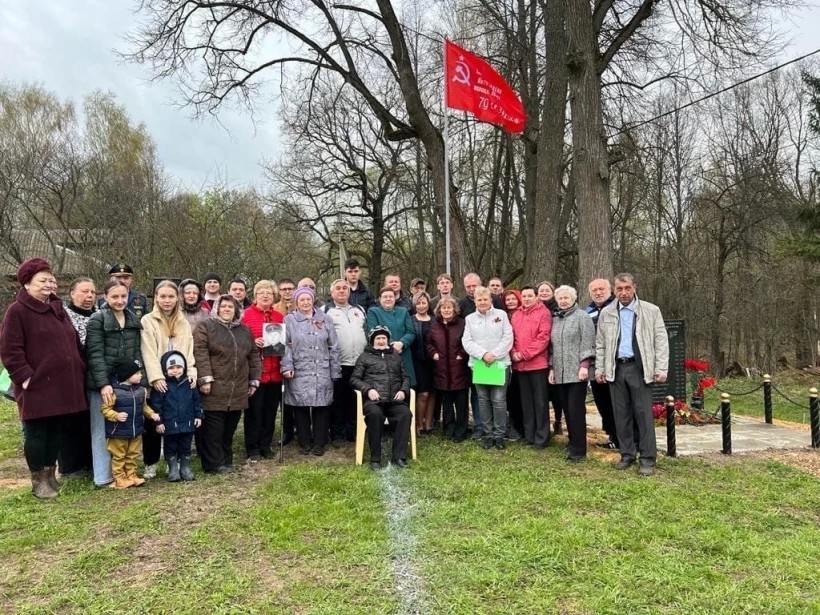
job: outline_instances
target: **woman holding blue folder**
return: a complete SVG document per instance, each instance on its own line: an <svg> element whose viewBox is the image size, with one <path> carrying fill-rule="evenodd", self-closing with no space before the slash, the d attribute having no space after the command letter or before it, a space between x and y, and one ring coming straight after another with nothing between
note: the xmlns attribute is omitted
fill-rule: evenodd
<svg viewBox="0 0 820 615"><path fill-rule="evenodd" d="M510 372L509 367L511 363L509 354L513 343L513 332L506 312L493 307L491 291L487 288L478 286L474 295L476 311L466 317L462 343L470 358L469 363L473 370L473 381L477 389L479 401L479 409L483 423L483 438L482 447L486 449L495 448L504 449L507 417L506 392Z"/></svg>

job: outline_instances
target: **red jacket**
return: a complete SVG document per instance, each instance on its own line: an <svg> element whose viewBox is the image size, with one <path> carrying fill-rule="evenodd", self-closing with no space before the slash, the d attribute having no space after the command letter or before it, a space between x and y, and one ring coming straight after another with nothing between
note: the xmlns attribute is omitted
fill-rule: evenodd
<svg viewBox="0 0 820 615"><path fill-rule="evenodd" d="M521 353L524 358L520 361L513 361L512 366L514 371L533 371L549 368L549 347L552 322L552 316L540 301L536 301L531 307L521 307L512 313L512 324L514 340L510 354L512 359L514 353Z"/></svg>
<svg viewBox="0 0 820 615"><path fill-rule="evenodd" d="M446 324L437 318L433 322L425 344L427 355L431 359L436 352L439 356L439 361L433 361L434 369L434 384L436 389L444 391L454 391L468 388L470 384L470 376L468 366L469 356L463 347L461 342L465 325L464 319L456 317Z"/></svg>
<svg viewBox="0 0 820 615"><path fill-rule="evenodd" d="M12 381L21 419L28 420L80 412L88 408L85 393L85 365L78 336L63 308L63 303L53 294L47 302L42 302L30 296L25 289L21 289L5 314L0 333L0 358ZM30 378L28 388L24 391L21 384Z"/></svg>
<svg viewBox="0 0 820 615"><path fill-rule="evenodd" d="M263 327L265 323L282 323L284 319L282 314L272 307L264 311L254 303L243 312L241 322L249 328L254 339L259 338L263 336ZM260 357L262 361L262 371L260 381L262 383L278 383L282 382L282 377L280 371L281 356L264 355L260 348Z"/></svg>

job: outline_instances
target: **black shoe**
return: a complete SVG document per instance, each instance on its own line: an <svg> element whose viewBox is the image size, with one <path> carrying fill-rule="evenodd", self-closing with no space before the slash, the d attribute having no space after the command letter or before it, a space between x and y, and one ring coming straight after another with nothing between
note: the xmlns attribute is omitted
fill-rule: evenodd
<svg viewBox="0 0 820 615"><path fill-rule="evenodd" d="M261 456L256 454L248 456L248 462L251 463L257 463L261 460Z"/></svg>
<svg viewBox="0 0 820 615"><path fill-rule="evenodd" d="M234 468L232 466L228 465L224 465L217 468L216 471L217 474L229 474L234 472Z"/></svg>
<svg viewBox="0 0 820 615"><path fill-rule="evenodd" d="M595 446L599 448L611 450L617 450L617 445L611 440L606 440L608 441L596 443Z"/></svg>
<svg viewBox="0 0 820 615"><path fill-rule="evenodd" d="M485 437L482 443L482 448L486 450L486 449L490 449L493 448L494 444L494 439L490 437Z"/></svg>
<svg viewBox="0 0 820 615"><path fill-rule="evenodd" d="M471 436L473 440L481 440L483 437L483 429L481 428L474 428L472 432L472 436Z"/></svg>
<svg viewBox="0 0 820 615"><path fill-rule="evenodd" d="M570 463L579 463L585 461L586 457L584 456L575 456L569 455L566 457L566 461Z"/></svg>
<svg viewBox="0 0 820 615"><path fill-rule="evenodd" d="M461 443L468 439L466 435L462 436L453 436L452 439L453 443L457 443L455 444Z"/></svg>
<svg viewBox="0 0 820 615"><path fill-rule="evenodd" d="M309 455L311 450L310 447L301 447L299 453L302 455Z"/></svg>
<svg viewBox="0 0 820 615"><path fill-rule="evenodd" d="M654 463L650 461L644 461L642 458L639 463L639 475L648 477L653 475L654 471Z"/></svg>
<svg viewBox="0 0 820 615"><path fill-rule="evenodd" d="M340 437L341 438L334 438L331 443L334 448L341 448L344 444L344 439Z"/></svg>
<svg viewBox="0 0 820 615"><path fill-rule="evenodd" d="M495 439L494 445L496 449L500 450L504 450L506 449L505 438L501 437Z"/></svg>
<svg viewBox="0 0 820 615"><path fill-rule="evenodd" d="M373 471L377 471L381 469L381 465L380 462L372 461L370 463L370 469Z"/></svg>
<svg viewBox="0 0 820 615"><path fill-rule="evenodd" d="M399 468L405 468L409 465L405 459L398 459L392 462L392 463Z"/></svg>
<svg viewBox="0 0 820 615"><path fill-rule="evenodd" d="M315 446L309 451L315 456L323 456L325 453L325 447Z"/></svg>
<svg viewBox="0 0 820 615"><path fill-rule="evenodd" d="M635 459L627 457L623 457L615 464L615 468L619 470L625 470L635 463Z"/></svg>

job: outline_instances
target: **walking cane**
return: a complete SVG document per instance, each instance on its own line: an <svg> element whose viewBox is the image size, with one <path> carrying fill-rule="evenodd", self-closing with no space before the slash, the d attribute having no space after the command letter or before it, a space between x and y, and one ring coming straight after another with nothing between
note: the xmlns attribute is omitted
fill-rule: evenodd
<svg viewBox="0 0 820 615"><path fill-rule="evenodd" d="M283 455L284 443L284 382L282 385L282 393L280 396L280 403L282 410L282 419L280 422L280 431L279 454L279 458L278 460L280 464L283 464L284 459Z"/></svg>

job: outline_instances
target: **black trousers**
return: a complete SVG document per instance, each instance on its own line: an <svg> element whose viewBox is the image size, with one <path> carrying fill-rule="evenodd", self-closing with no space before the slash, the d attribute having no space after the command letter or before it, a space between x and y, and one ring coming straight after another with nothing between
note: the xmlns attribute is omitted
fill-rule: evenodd
<svg viewBox="0 0 820 615"><path fill-rule="evenodd" d="M523 434L523 417L522 412L520 388L518 372L513 372L506 393L507 397L508 425L515 429L519 434Z"/></svg>
<svg viewBox="0 0 820 615"><path fill-rule="evenodd" d="M610 388L608 383L603 384L593 381L591 387L594 400L602 421L602 427L612 441L617 445L618 441Z"/></svg>
<svg viewBox="0 0 820 615"><path fill-rule="evenodd" d="M294 414L294 406L283 403L282 406L282 432L281 437L284 444L291 442L294 438L296 426Z"/></svg>
<svg viewBox="0 0 820 615"><path fill-rule="evenodd" d="M437 391L437 398L441 399L443 411L443 425L444 437L460 441L466 439L468 426L468 393L469 389L461 389L452 391Z"/></svg>
<svg viewBox="0 0 820 615"><path fill-rule="evenodd" d="M162 435L156 432L156 422L146 418L144 424L144 431L142 437L142 446L144 465L154 465L160 460L162 443Z"/></svg>
<svg viewBox="0 0 820 615"><path fill-rule="evenodd" d="M207 472L212 472L223 466L231 466L233 461L233 453L232 448L233 438L242 415L242 411L209 411L205 410L200 439L201 448L199 452L203 470Z"/></svg>
<svg viewBox="0 0 820 615"><path fill-rule="evenodd" d="M652 413L652 398L651 387L644 382L642 370L638 362L617 365L614 380L610 386L620 452L623 458L636 459L638 451L642 459L654 464L657 454L654 420ZM634 435L635 427L640 439L636 442Z"/></svg>
<svg viewBox="0 0 820 615"><path fill-rule="evenodd" d="M330 436L332 440L340 440L355 441L356 423L356 401L355 390L350 384L350 378L355 367L342 365L342 378L334 381L334 389L333 402L331 406L331 417Z"/></svg>
<svg viewBox="0 0 820 615"><path fill-rule="evenodd" d="M534 446L545 447L549 442L550 437L549 420L547 401L548 397L547 369L530 371L518 372L518 378L521 400L523 427L523 434L526 441Z"/></svg>
<svg viewBox="0 0 820 615"><path fill-rule="evenodd" d="M293 406L297 440L301 449L305 450L311 448L311 445L316 448L324 448L327 444L329 426L330 406L321 406L307 407Z"/></svg>
<svg viewBox="0 0 820 615"><path fill-rule="evenodd" d="M554 417L554 421L557 425L561 423L562 414L564 413L564 407L560 396L554 387L548 386L548 392L547 390L548 402L552 403ZM549 412L549 405L547 405L547 412Z"/></svg>
<svg viewBox="0 0 820 615"><path fill-rule="evenodd" d="M166 460L173 457L180 458L190 457L194 432L187 432L183 433L167 434L163 436L164 444L164 454Z"/></svg>
<svg viewBox="0 0 820 615"><path fill-rule="evenodd" d="M276 416L282 395L282 387L281 383L270 382L261 384L249 401L249 408L245 411L244 422L244 435L246 452L248 457L259 455L270 458L273 454L271 449L275 428Z"/></svg>
<svg viewBox="0 0 820 615"><path fill-rule="evenodd" d="M85 411L64 416L62 424L62 437L58 457L58 464L61 475L65 475L83 471L90 471L92 467L91 438L90 431L90 411Z"/></svg>
<svg viewBox="0 0 820 615"><path fill-rule="evenodd" d="M56 416L22 421L24 429L24 453L30 472L38 472L55 465L60 449L65 415Z"/></svg>
<svg viewBox="0 0 820 615"><path fill-rule="evenodd" d="M393 401L377 402L368 400L364 404L363 410L367 431L368 442L371 453L371 462L381 462L381 443L382 433L385 417L393 428L392 460L406 459L412 418L410 410L406 403ZM463 393L466 401L466 389Z"/></svg>
<svg viewBox="0 0 820 615"><path fill-rule="evenodd" d="M577 458L585 456L587 451L586 430L586 411L585 404L587 381L581 382L568 383L551 386L560 399L566 420L569 439L568 452L569 457Z"/></svg>

